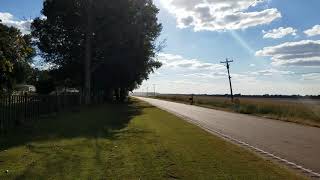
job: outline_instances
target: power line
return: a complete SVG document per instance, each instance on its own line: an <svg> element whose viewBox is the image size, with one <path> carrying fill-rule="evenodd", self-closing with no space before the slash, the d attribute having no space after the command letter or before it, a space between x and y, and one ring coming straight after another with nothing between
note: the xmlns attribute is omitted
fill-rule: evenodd
<svg viewBox="0 0 320 180"><path fill-rule="evenodd" d="M229 84L230 86L231 99L232 103L234 99L233 94L232 84L231 80L230 71L230 63L234 62L232 61L234 60L228 60L230 59L226 58L226 61L223 61L219 63L226 64L227 69L228 73Z"/></svg>

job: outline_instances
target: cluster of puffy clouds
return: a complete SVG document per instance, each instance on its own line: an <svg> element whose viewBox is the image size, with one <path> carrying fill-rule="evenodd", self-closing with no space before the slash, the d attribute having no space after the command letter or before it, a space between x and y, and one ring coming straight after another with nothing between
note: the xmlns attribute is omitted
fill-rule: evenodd
<svg viewBox="0 0 320 180"><path fill-rule="evenodd" d="M220 31L244 29L270 23L277 19L282 17L281 13L275 8L269 8L263 5L268 4L268 0L197 0L160 0L165 8L177 18L177 26L181 28L191 27L196 31L206 30L211 31ZM272 65L281 66L320 66L320 42L313 40L304 40L296 42L288 42L274 46L266 47L256 52L256 56L267 56L272 58ZM279 28L263 31L263 38L279 39L289 35L297 37L298 30L292 27L279 27ZM320 25L315 25L315 26L304 31L304 34L308 37L320 35Z"/></svg>
<svg viewBox="0 0 320 180"><path fill-rule="evenodd" d="M269 0L193 0L160 0L163 6L176 17L177 21L178 27L182 28L189 27L193 27L195 31L207 30L210 31L219 31L243 29L260 25L268 24L282 17L282 16L278 9L274 8L267 8L267 6L260 6L264 4L268 4ZM279 27L279 28L267 31L263 31L264 35L264 38L272 38L277 39L289 35L297 36L297 30L291 27ZM305 35L311 36L320 35L320 25L316 25L310 29L304 31Z"/></svg>
<svg viewBox="0 0 320 180"><path fill-rule="evenodd" d="M275 46L265 47L263 49L256 52L256 56L266 56L271 57L272 61L272 65L279 66L298 66L311 67L320 66L320 40L302 40L300 41L290 42L286 42ZM297 30L291 27L283 28L285 27L280 27L280 28L267 31L263 31L264 35L263 38L269 38L278 39L288 35L297 36ZM316 25L309 29L305 30L304 32L308 37L320 35L320 25Z"/></svg>
<svg viewBox="0 0 320 180"><path fill-rule="evenodd" d="M177 55L164 53L159 53L156 59L163 63L163 69L167 70L171 69L177 72L181 72L181 76L190 78L213 79L225 79L227 76L226 67L221 64L209 63L202 60L196 59L191 59L185 58L181 55ZM280 70L276 68L269 68L267 69L237 73L232 73L233 78L238 81L245 80L249 80L254 81L258 77L264 77L287 76L300 76L304 79L311 80L311 75L315 81L315 79L320 80L320 75L316 76L314 75L318 75L314 73L298 74L292 71L286 70Z"/></svg>
<svg viewBox="0 0 320 180"><path fill-rule="evenodd" d="M170 54L164 53L159 53L157 57L157 60L161 62L162 62L163 66L165 67L177 69L178 68L184 68L190 70L202 70L219 71L225 69L223 65L219 64L210 63L201 61L202 60L194 59L187 59L179 55Z"/></svg>
<svg viewBox="0 0 320 180"><path fill-rule="evenodd" d="M162 69L166 71L170 70L174 70L175 74L181 77L185 77L199 79L219 79L226 78L227 74L225 66L221 64L218 64L206 62L202 60L196 59L189 59L179 55L164 53L159 53L157 57L157 60L161 62L163 64Z"/></svg>
<svg viewBox="0 0 320 180"><path fill-rule="evenodd" d="M297 34L296 35L297 30L291 27L283 28L285 27L279 27L279 28L267 31L262 31L264 35L263 38L267 38L278 39L282 38L288 35L296 36Z"/></svg>
<svg viewBox="0 0 320 180"><path fill-rule="evenodd" d="M320 25L316 25L314 26L310 29L304 31L305 34L309 36L313 36L320 35Z"/></svg>
<svg viewBox="0 0 320 180"><path fill-rule="evenodd" d="M19 20L15 18L12 14L4 12L0 12L0 17L1 23L2 23L8 26L18 28L22 33L23 34L29 34L30 32L30 28L32 21L33 20Z"/></svg>
<svg viewBox="0 0 320 180"><path fill-rule="evenodd" d="M270 69L261 70L250 72L248 73L252 75L267 76L283 75L295 75L295 73L291 71L285 71L272 68L268 68Z"/></svg>
<svg viewBox="0 0 320 180"><path fill-rule="evenodd" d="M196 0L161 0L162 4L169 10L169 12L175 15L177 20L178 27L184 28L185 27L193 27L195 31L207 30L214 31L234 30L239 29L246 29L246 28L269 23L281 17L281 13L277 9L273 8L259 9L258 6L266 2L263 0ZM257 10L250 10L255 9Z"/></svg>
<svg viewBox="0 0 320 180"><path fill-rule="evenodd" d="M297 34L298 30L291 27L278 27L280 28L270 30L268 31L263 30L262 33L264 34L263 38L267 39L265 38L279 39L289 35L296 36L297 36ZM304 34L308 36L309 37L320 35L320 25L316 25L311 28L304 31Z"/></svg>
<svg viewBox="0 0 320 180"><path fill-rule="evenodd" d="M320 40L301 40L303 41L293 42L286 42L282 44L274 46L266 47L256 52L256 56L267 56L271 57L272 61L272 64L278 66L312 66L320 66Z"/></svg>

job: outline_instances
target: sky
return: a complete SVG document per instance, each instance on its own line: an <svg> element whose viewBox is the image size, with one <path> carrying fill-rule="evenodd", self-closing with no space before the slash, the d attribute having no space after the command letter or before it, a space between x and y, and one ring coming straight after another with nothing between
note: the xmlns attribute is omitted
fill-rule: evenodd
<svg viewBox="0 0 320 180"><path fill-rule="evenodd" d="M158 42L165 40L165 47L158 53L156 58L163 63L162 67L150 75L150 79L144 82L137 91L153 91L154 84L158 93L183 93L206 94L229 94L229 85L226 67L220 62L228 58L234 61L230 67L234 92L242 94L283 94L320 95L320 12L317 8L320 4L319 0L202 0L154 0L160 11L158 17L163 26L163 30ZM0 0L0 18L4 24L17 27L25 34L30 32L29 28L32 18L41 16L42 0Z"/></svg>

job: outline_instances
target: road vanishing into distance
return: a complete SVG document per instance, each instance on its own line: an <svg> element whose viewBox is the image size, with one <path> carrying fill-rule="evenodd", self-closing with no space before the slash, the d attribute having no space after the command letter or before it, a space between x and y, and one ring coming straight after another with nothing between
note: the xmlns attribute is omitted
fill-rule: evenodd
<svg viewBox="0 0 320 180"><path fill-rule="evenodd" d="M216 132L226 135L255 147L296 164L312 171L316 173L320 173L320 128L305 126L292 123L246 115L215 110L206 108L183 104L161 100L139 97L135 97L141 100L145 101L157 107L182 117L187 120L204 128L209 131Z"/></svg>

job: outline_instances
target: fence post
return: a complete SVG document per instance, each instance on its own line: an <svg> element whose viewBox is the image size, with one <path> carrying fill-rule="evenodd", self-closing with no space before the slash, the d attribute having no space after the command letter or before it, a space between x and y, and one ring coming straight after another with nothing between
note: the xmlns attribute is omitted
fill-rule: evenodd
<svg viewBox="0 0 320 180"><path fill-rule="evenodd" d="M25 93L23 98L24 110L24 122L27 122L27 94Z"/></svg>
<svg viewBox="0 0 320 180"><path fill-rule="evenodd" d="M4 114L4 104L3 106L4 101L4 97L2 96L0 96L0 118L1 116L0 123L0 133L1 135L4 131L4 123L3 125L4 121L4 117L5 119Z"/></svg>
<svg viewBox="0 0 320 180"><path fill-rule="evenodd" d="M37 99L36 103L37 101L37 120L41 119L40 118L40 98L38 95L36 101Z"/></svg>
<svg viewBox="0 0 320 180"><path fill-rule="evenodd" d="M4 133L6 133L6 131L8 128L8 98L7 94L4 98L3 103L4 101L4 114L3 123L4 129Z"/></svg>
<svg viewBox="0 0 320 180"><path fill-rule="evenodd" d="M18 120L17 109L18 108L17 105L17 96L15 96L17 95L13 96L13 104L14 102L13 108L14 106L13 110L14 112L13 111L14 117L14 124L17 126L19 126Z"/></svg>
<svg viewBox="0 0 320 180"><path fill-rule="evenodd" d="M9 96L9 101L8 105L9 109L8 107L9 115L8 119L9 129L13 128L12 127L12 99L11 101L12 96L10 94Z"/></svg>
<svg viewBox="0 0 320 180"><path fill-rule="evenodd" d="M59 99L58 94L56 91L55 102L55 108L57 114L59 111Z"/></svg>
<svg viewBox="0 0 320 180"><path fill-rule="evenodd" d="M32 109L32 121L35 121L36 119L36 111L35 104L36 106L35 101L35 96L32 95L31 97Z"/></svg>
<svg viewBox="0 0 320 180"><path fill-rule="evenodd" d="M22 123L23 125L24 121L23 108L24 108L23 105L23 96L19 95L19 119L20 123Z"/></svg>

